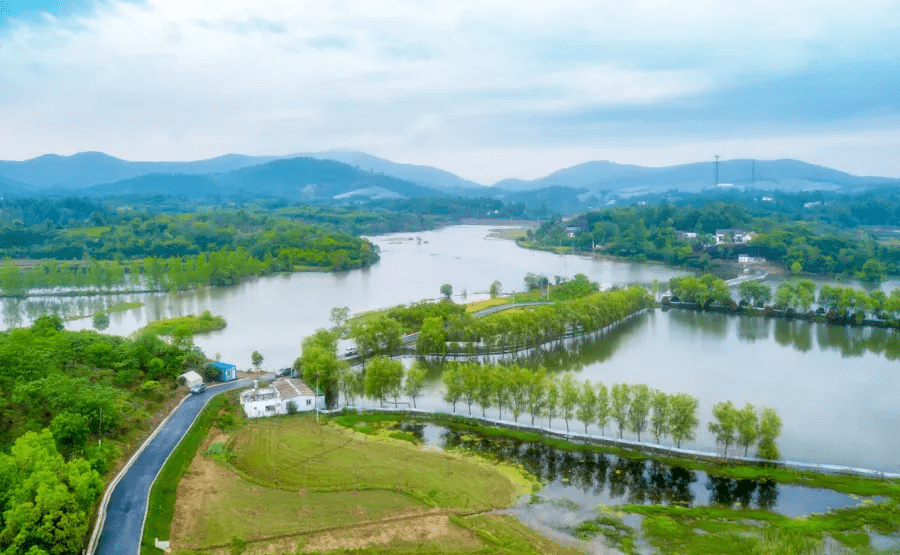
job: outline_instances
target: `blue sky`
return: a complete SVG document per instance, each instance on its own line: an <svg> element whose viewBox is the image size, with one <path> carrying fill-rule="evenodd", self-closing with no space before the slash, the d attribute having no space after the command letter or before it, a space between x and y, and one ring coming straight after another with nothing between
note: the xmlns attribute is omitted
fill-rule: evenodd
<svg viewBox="0 0 900 555"><path fill-rule="evenodd" d="M722 158L796 158L860 174L900 177L900 3L885 0L715 2L708 0L656 1L388 0L240 0L40 1L0 0L0 159L23 159L42 154L98 150L131 160L196 159L228 153L283 154L340 148L361 150L390 159L438 166L486 184L504 177L536 177L575 163L600 159L644 165L662 165Z"/></svg>

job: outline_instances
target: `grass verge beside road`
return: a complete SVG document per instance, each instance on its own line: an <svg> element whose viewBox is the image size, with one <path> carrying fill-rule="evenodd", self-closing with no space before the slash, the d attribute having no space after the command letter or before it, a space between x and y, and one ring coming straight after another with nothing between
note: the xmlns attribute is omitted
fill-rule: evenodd
<svg viewBox="0 0 900 555"><path fill-rule="evenodd" d="M185 434L178 446L174 449L160 472L149 494L148 506L141 546L141 555L156 555L164 552L154 547L154 538L168 539L173 518L177 486L190 465L198 448L208 433L220 410L230 403L226 395L219 395L212 398L200 413L191 427Z"/></svg>

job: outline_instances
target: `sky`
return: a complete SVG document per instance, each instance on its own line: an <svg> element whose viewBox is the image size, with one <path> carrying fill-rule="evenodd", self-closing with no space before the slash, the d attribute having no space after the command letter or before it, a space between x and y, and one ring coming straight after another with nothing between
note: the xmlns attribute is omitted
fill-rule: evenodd
<svg viewBox="0 0 900 555"><path fill-rule="evenodd" d="M273 155L340 149L360 150L396 161L437 166L486 185L506 177L535 178L581 162L599 160L654 166L732 158L794 158L862 175L900 177L900 3L893 0L620 1L440 0L0 0L0 159L21 160L48 153L99 151L130 160L195 160L230 153Z"/></svg>

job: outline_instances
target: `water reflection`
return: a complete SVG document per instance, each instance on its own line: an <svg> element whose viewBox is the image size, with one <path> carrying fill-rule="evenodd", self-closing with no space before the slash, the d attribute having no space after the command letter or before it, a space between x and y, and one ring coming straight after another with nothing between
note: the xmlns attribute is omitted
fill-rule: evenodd
<svg viewBox="0 0 900 555"><path fill-rule="evenodd" d="M709 504L728 506L739 505L745 509L754 507L763 510L772 510L776 505L778 498L778 488L775 482L768 480L761 481L747 480L738 480L707 475L706 488L710 493Z"/></svg>
<svg viewBox="0 0 900 555"><path fill-rule="evenodd" d="M639 335L648 318L653 318L653 312L636 316L608 329L584 335L553 341L535 349L526 349L513 353L482 355L472 355L448 356L448 360L473 359L485 364L514 363L531 368L543 367L551 372L577 371L589 365L609 361L620 348ZM443 360L439 358L426 360L427 365L435 371L435 376L439 377Z"/></svg>
<svg viewBox="0 0 900 555"><path fill-rule="evenodd" d="M643 504L670 505L686 507L712 505L771 511L793 517L859 504L861 500L830 490L778 484L770 480L734 479L716 476L652 460L642 461L595 453L563 451L540 443L532 443L510 438L480 436L470 431L456 430L437 425L405 422L397 426L427 444L447 449L463 449L495 460L519 465L545 484L540 493L541 498L564 500L576 511L589 510L598 505ZM526 508L552 526L560 523L552 520L562 517L557 512Z"/></svg>

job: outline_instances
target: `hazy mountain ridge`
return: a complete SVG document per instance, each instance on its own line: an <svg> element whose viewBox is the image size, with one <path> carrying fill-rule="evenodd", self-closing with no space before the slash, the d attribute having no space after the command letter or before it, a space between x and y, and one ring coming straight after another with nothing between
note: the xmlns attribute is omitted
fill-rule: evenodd
<svg viewBox="0 0 900 555"><path fill-rule="evenodd" d="M309 157L332 160L355 166L363 170L386 175L412 182L420 185L447 192L471 189L483 189L484 185L463 178L450 172L435 167L395 162L358 151L331 150L327 151L304 154Z"/></svg>
<svg viewBox="0 0 900 555"><path fill-rule="evenodd" d="M593 161L562 169L544 177L533 180L520 180L510 179L497 182L493 186L513 191L523 191L555 186L582 188L594 191L605 191L610 193L643 191L650 192L661 192L671 189L694 192L716 186L715 162L700 162L673 166L651 167L618 164L604 161ZM760 160L739 159L719 161L718 183L722 185L753 186L762 189L779 189L793 191L804 189L836 189L900 185L900 179L856 176L844 172L791 159L779 160Z"/></svg>
<svg viewBox="0 0 900 555"><path fill-rule="evenodd" d="M554 194L567 199L575 195L586 198L592 195L659 193L674 189L690 192L713 188L716 182L715 163L710 161L663 167L647 167L603 161L592 161L561 169L546 176L532 180L506 179L487 187L437 168L397 163L361 152L334 150L304 155L276 156L249 156L233 154L192 162L131 162L96 152L86 152L69 156L47 155L20 162L0 161L0 189L9 194L76 193L89 195L140 194L163 194L197 196L240 193L255 196L275 195L300 200L317 201L372 198L441 196L492 197L510 202L537 201L538 196L552 202ZM753 186L761 190L799 191L805 189L847 190L900 185L900 179L857 176L840 171L795 160L738 160L720 160L718 178L719 185Z"/></svg>
<svg viewBox="0 0 900 555"><path fill-rule="evenodd" d="M76 189L124 180L152 174L204 174L221 173L273 160L278 158L273 156L248 156L236 154L230 154L204 160L181 162L166 162L127 161L99 152L84 152L66 156L49 154L23 161L0 161L0 176L10 178L30 185L38 189Z"/></svg>

